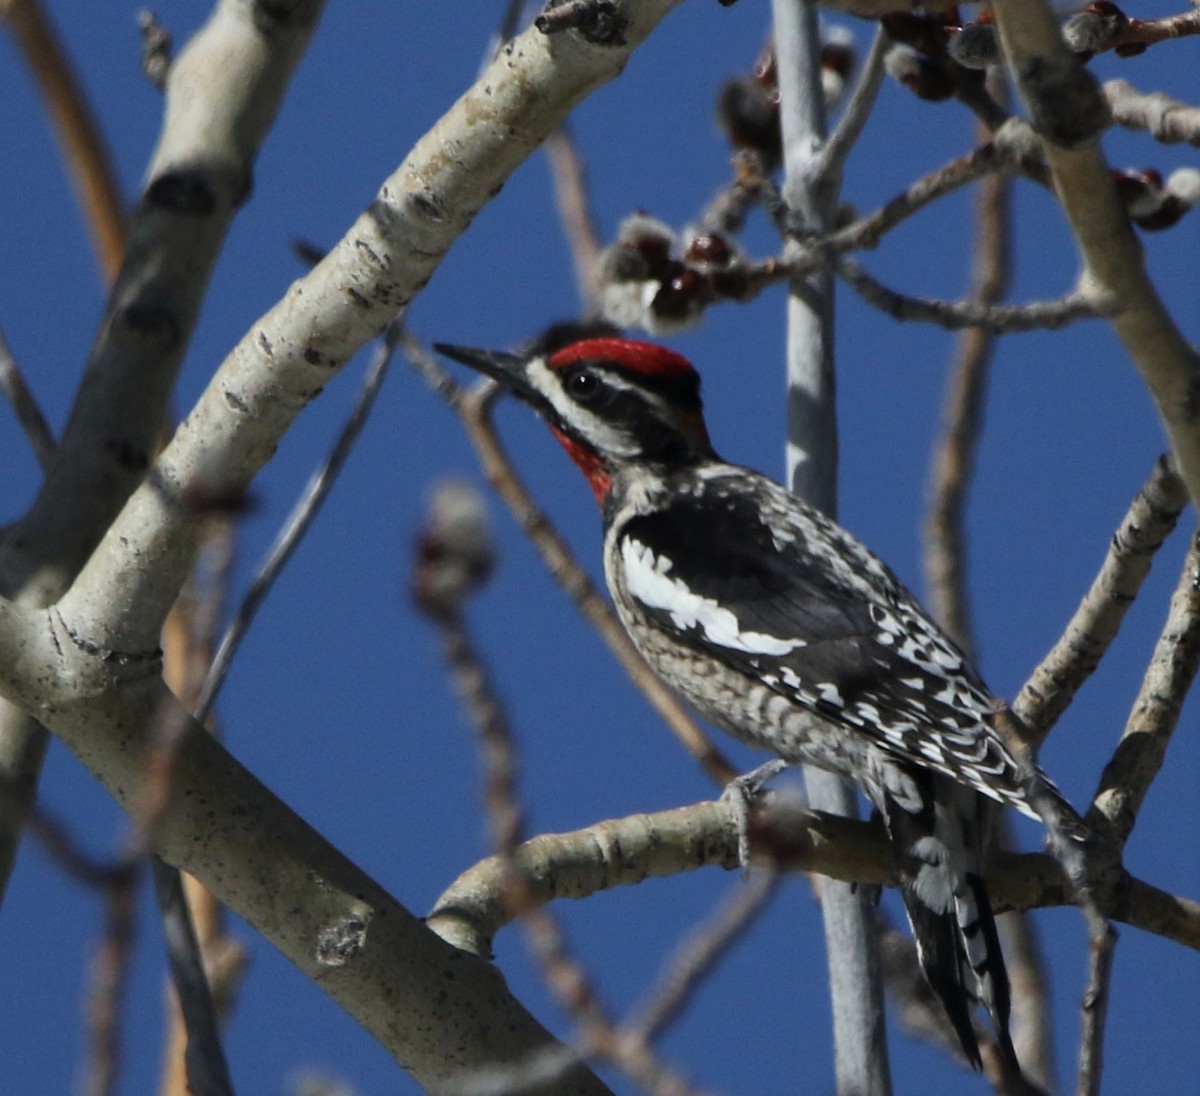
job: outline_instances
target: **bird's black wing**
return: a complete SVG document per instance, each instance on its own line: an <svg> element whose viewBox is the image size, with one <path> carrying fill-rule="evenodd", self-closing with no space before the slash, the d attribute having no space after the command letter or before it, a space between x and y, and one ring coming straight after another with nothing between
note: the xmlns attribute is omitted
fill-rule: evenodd
<svg viewBox="0 0 1200 1096"><path fill-rule="evenodd" d="M890 756L941 772L988 795L1027 809L1018 790L1014 762L986 720L993 701L958 650L882 563L846 532L764 478L773 489L762 500L709 483L708 490L677 494L668 506L625 521L618 546L627 589L649 616L696 650L705 652L833 722L867 736Z"/></svg>

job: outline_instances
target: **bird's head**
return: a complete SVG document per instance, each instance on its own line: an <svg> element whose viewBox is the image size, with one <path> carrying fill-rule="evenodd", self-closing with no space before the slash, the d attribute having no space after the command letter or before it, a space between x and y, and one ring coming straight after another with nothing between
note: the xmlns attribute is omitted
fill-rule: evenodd
<svg viewBox="0 0 1200 1096"><path fill-rule="evenodd" d="M548 354L521 355L435 343L436 350L493 378L537 410L588 479L602 507L615 475L624 467L639 464L680 466L713 457L702 413L699 376L686 358L655 344L615 338L594 338L578 341Z"/></svg>

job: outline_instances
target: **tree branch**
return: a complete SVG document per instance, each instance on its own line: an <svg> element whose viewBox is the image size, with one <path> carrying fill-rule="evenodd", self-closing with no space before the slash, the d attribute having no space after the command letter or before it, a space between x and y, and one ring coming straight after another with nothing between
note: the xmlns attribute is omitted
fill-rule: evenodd
<svg viewBox="0 0 1200 1096"><path fill-rule="evenodd" d="M190 566L197 544L197 521L189 499L207 494L240 495L269 458L289 425L363 343L376 336L424 286L453 242L509 175L586 94L619 72L629 52L679 0L655 0L631 6L625 46L594 46L572 31L549 38L532 29L511 42L477 82L415 147L368 208L325 258L253 327L229 355L140 488L129 501L59 607L74 631L107 650L144 651L152 647L156 631Z"/></svg>
<svg viewBox="0 0 1200 1096"><path fill-rule="evenodd" d="M1200 403L1200 357L1183 336L1157 294L1144 266L1142 251L1108 173L1097 139L1112 116L1094 81L1064 45L1056 16L1045 0L1010 0L993 11L1007 61L1043 146L1059 197L1086 265L1080 288L1102 311L1111 312L1111 323L1154 400L1193 501L1200 500Z"/></svg>
<svg viewBox="0 0 1200 1096"><path fill-rule="evenodd" d="M1187 499L1187 491L1168 458L1161 458L1135 497L1113 538L1097 576L1057 642L1031 674L1012 707L1026 728L1033 734L1035 744L1041 742L1107 651L1151 566L1154 554L1174 527Z"/></svg>
<svg viewBox="0 0 1200 1096"><path fill-rule="evenodd" d="M531 882L531 898L541 904L564 898L581 899L615 886L629 886L709 866L736 871L740 866L736 815L728 802L720 800L600 822L570 833L538 835L515 848L513 857ZM876 886L895 886L899 874L893 846L878 823L854 820L775 802L753 814L752 853L789 870L812 872L838 880ZM457 947L479 955L489 955L494 937L512 918L501 902L501 865L495 857L482 860L461 875L438 899L427 919L430 928ZM1174 896L1127 874L1101 898L1112 918L1200 952L1200 902ZM986 881L996 912L1058 907L1071 904L1075 898L1058 862L1050 853L997 853L987 867Z"/></svg>
<svg viewBox="0 0 1200 1096"><path fill-rule="evenodd" d="M123 264L110 293L75 402L55 456L32 508L0 540L0 593L32 606L47 606L62 596L145 472L159 443L167 403L194 326L213 265L235 210L248 195L253 162L324 5L318 0L299 0L286 8L258 0L222 0L171 70L162 131L147 172L148 182L130 220ZM19 805L32 804L46 747L45 732L27 716L0 703L0 793ZM6 885L18 841L22 810L15 810L0 831L0 891ZM160 624L175 596L155 608ZM176 593L189 568L177 575Z"/></svg>
<svg viewBox="0 0 1200 1096"><path fill-rule="evenodd" d="M1193 535L1166 621L1116 750L1104 770L1086 822L1101 829L1121 848L1128 840L1143 802L1162 764L1184 702L1200 664L1200 541Z"/></svg>

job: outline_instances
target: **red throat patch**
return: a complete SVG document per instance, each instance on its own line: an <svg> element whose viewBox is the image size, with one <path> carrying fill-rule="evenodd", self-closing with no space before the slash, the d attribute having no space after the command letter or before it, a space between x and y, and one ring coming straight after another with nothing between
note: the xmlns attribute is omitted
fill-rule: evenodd
<svg viewBox="0 0 1200 1096"><path fill-rule="evenodd" d="M556 428L551 427L552 432L574 462L582 471L589 483L600 507L603 508L611 488L611 478L600 457L592 450Z"/></svg>

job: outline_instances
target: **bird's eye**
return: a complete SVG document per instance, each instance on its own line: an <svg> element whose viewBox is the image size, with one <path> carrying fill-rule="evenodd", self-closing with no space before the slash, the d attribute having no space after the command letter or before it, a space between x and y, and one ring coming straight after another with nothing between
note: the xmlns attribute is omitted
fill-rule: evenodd
<svg viewBox="0 0 1200 1096"><path fill-rule="evenodd" d="M566 380L565 386L569 395L578 402L586 402L595 397L601 391L601 384L596 374L587 370L578 370L570 375Z"/></svg>

